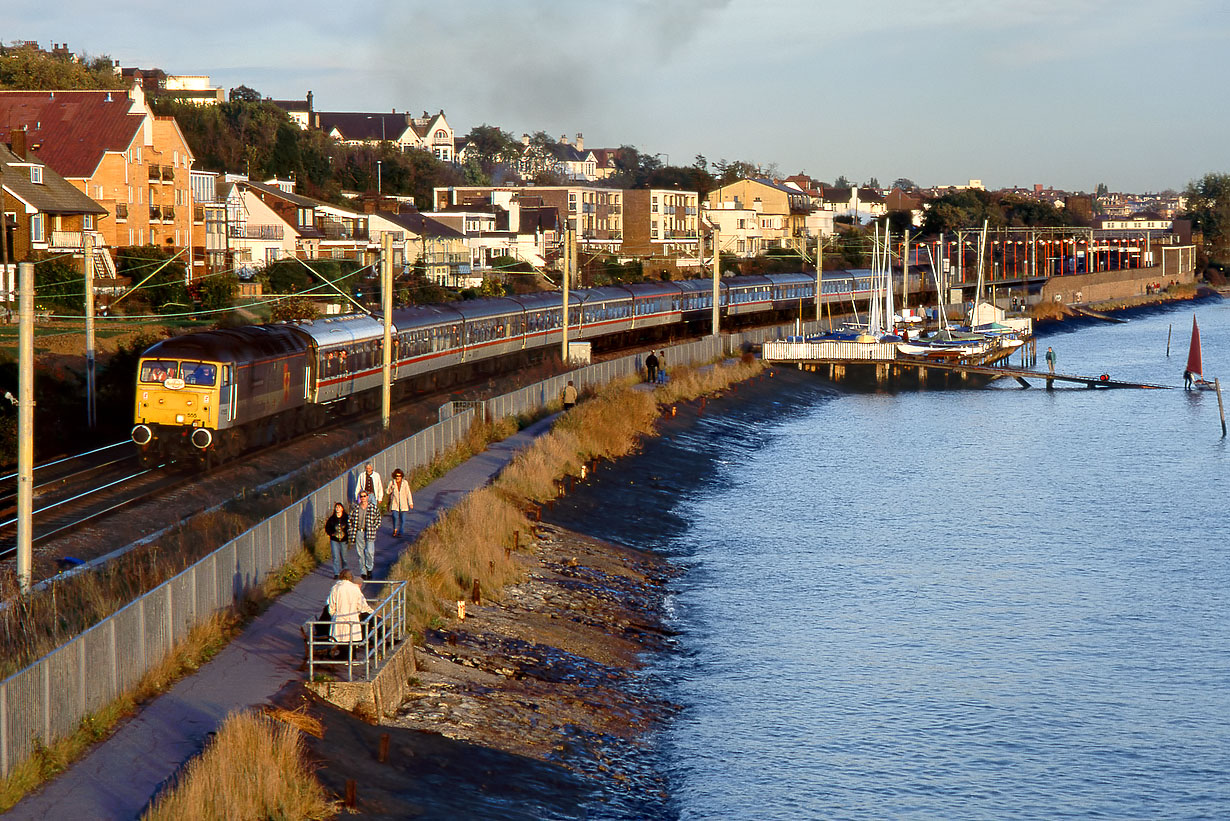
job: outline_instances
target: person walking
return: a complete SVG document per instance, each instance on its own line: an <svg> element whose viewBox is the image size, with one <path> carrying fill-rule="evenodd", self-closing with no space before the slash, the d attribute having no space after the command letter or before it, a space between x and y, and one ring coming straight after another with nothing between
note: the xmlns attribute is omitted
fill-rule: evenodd
<svg viewBox="0 0 1230 821"><path fill-rule="evenodd" d="M663 384L666 382L667 378L665 367L665 351L661 350L658 355L658 367L657 382Z"/></svg>
<svg viewBox="0 0 1230 821"><path fill-rule="evenodd" d="M652 383L656 383L659 364L657 356L651 351L645 361L647 373L647 382Z"/></svg>
<svg viewBox="0 0 1230 821"><path fill-rule="evenodd" d="M381 520L379 505L367 490L360 490L358 499L353 505L350 511L350 541L357 549L360 572L364 580L370 580L374 564L375 542Z"/></svg>
<svg viewBox="0 0 1230 821"><path fill-rule="evenodd" d="M562 407L565 412L576 405L578 397L578 393L573 381L570 379L561 394Z"/></svg>
<svg viewBox="0 0 1230 821"><path fill-rule="evenodd" d="M1057 359L1056 355L1052 347L1048 347L1045 358L1050 374L1055 374L1055 367Z"/></svg>
<svg viewBox="0 0 1230 821"><path fill-rule="evenodd" d="M345 568L345 554L349 537L349 517L343 503L337 502L334 506L333 514L325 521L325 532L329 536L334 574L334 580L338 579Z"/></svg>
<svg viewBox="0 0 1230 821"><path fill-rule="evenodd" d="M350 570L343 570L339 578L332 587L328 595L326 606L332 620L331 637L335 643L357 643L363 641L363 631L360 619L360 615L372 613L372 609L363 593L361 586L354 582Z"/></svg>
<svg viewBox="0 0 1230 821"><path fill-rule="evenodd" d="M364 473L360 475L356 484L356 499L360 492L366 491L372 498L377 506L383 501L384 488L380 474L374 471L374 465L369 461L365 466Z"/></svg>
<svg viewBox="0 0 1230 821"><path fill-rule="evenodd" d="M392 535L396 537L404 533L405 515L414 508L412 493L408 481L405 480L403 471L399 468L393 471L391 480L386 490L385 494L389 500L389 507L392 518Z"/></svg>

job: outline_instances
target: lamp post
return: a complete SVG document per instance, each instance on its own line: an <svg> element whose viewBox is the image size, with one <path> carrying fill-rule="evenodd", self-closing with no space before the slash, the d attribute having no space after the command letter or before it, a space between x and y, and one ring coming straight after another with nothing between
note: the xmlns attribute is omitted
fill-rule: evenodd
<svg viewBox="0 0 1230 821"><path fill-rule="evenodd" d="M377 160L377 171L378 191L378 195L382 195L382 161Z"/></svg>

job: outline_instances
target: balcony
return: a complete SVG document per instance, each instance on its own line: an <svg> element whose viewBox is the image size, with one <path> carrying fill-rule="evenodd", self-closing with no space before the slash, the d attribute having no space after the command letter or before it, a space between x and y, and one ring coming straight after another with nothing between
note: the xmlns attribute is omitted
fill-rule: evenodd
<svg viewBox="0 0 1230 821"><path fill-rule="evenodd" d="M269 225L249 225L229 225L228 236L233 239L262 240L279 241L283 239L284 233L283 226L275 224Z"/></svg>
<svg viewBox="0 0 1230 821"><path fill-rule="evenodd" d="M169 206L163 206L161 209L163 223L172 223L175 219L175 211L173 207Z"/></svg>
<svg viewBox="0 0 1230 821"><path fill-rule="evenodd" d="M115 206L115 218L116 222L126 222L128 218L128 204L118 203Z"/></svg>
<svg viewBox="0 0 1230 821"><path fill-rule="evenodd" d="M174 183L174 166L161 166L161 179L163 183Z"/></svg>
<svg viewBox="0 0 1230 821"><path fill-rule="evenodd" d="M149 208L149 222L161 222L161 210L159 206L151 205Z"/></svg>
<svg viewBox="0 0 1230 821"><path fill-rule="evenodd" d="M88 234L92 239L92 244L95 249L104 246L104 241L100 232L64 231L51 231L49 237L49 250L79 250L84 248L84 237Z"/></svg>
<svg viewBox="0 0 1230 821"><path fill-rule="evenodd" d="M365 222L356 224L351 222L346 222L334 220L319 220L315 227L322 233L325 240L342 241L368 241L368 230Z"/></svg>
<svg viewBox="0 0 1230 821"><path fill-rule="evenodd" d="M203 224L205 221L205 210L203 206L196 205L193 209L193 221L197 224Z"/></svg>

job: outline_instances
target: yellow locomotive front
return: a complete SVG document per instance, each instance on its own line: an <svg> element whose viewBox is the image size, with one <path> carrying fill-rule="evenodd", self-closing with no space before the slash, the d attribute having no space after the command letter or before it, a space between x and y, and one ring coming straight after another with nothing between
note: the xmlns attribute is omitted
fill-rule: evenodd
<svg viewBox="0 0 1230 821"><path fill-rule="evenodd" d="M220 377L223 366L216 362L160 357L150 357L139 360L133 432L132 437L144 456L151 451L161 457L190 445L200 450L209 447L213 440L213 431L217 429L220 404Z"/></svg>

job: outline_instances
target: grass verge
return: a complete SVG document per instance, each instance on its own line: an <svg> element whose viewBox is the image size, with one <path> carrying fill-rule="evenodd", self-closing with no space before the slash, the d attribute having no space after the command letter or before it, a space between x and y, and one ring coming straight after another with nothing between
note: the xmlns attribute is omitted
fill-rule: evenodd
<svg viewBox="0 0 1230 821"><path fill-rule="evenodd" d="M490 486L475 491L437 519L399 558L390 572L390 578L408 581L408 614L413 632L420 632L452 614L455 600L469 597L476 581L483 596L497 599L503 587L519 578L519 566L509 549L532 528L525 511L530 504L544 502L560 494L561 479L581 474L582 465L593 459L615 459L634 452L644 437L654 434L662 406L719 392L760 372L762 364L751 360L699 369L673 368L670 382L651 391L638 389L632 381L615 382L597 391L557 420L552 430L522 451Z"/></svg>
<svg viewBox="0 0 1230 821"><path fill-rule="evenodd" d="M182 678L195 672L216 655L242 630L243 626L315 568L328 548L323 535L278 570L269 574L257 589L234 607L221 611L191 630L187 638L175 647L130 690L100 710L84 718L73 735L49 745L39 744L31 757L13 766L0 784L0 812L6 812L25 795L65 769L95 743L108 737L122 719L130 715L142 704L161 694Z"/></svg>
<svg viewBox="0 0 1230 821"><path fill-rule="evenodd" d="M337 810L313 774L308 762L301 732L302 721L287 723L272 715L234 713L225 720L214 739L201 754L187 764L173 786L157 798L142 817L143 821L178 821L185 818L204 819L322 819L332 817Z"/></svg>

